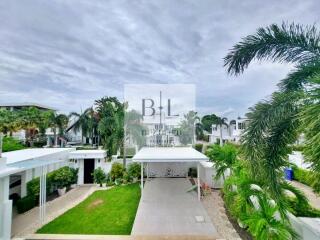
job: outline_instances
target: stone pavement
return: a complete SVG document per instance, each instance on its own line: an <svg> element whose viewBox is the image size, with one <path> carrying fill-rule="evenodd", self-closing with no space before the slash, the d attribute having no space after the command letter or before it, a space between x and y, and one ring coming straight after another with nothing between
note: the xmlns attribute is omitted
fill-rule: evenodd
<svg viewBox="0 0 320 240"><path fill-rule="evenodd" d="M313 192L312 188L299 182L295 181L290 181L291 184L295 187L302 191L308 199L311 206L317 209L320 209L320 196L319 196Z"/></svg>
<svg viewBox="0 0 320 240"><path fill-rule="evenodd" d="M232 240L241 240L241 238L233 227L228 218L225 211L223 199L221 198L219 190L213 190L211 194L204 197L203 199L203 203L210 217L212 222L221 238L221 239Z"/></svg>
<svg viewBox="0 0 320 240"><path fill-rule="evenodd" d="M53 200L47 203L46 212L46 218L44 224L45 224L51 221L79 203L81 202L91 194L98 189L103 189L98 187L95 185L86 185L82 186L79 186L71 190L64 195ZM18 237L27 236L34 233L38 229L42 226L39 220L39 207L36 207L25 213L16 215L12 221L12 236L16 238Z"/></svg>
<svg viewBox="0 0 320 240"><path fill-rule="evenodd" d="M185 236L193 236L195 239L203 237L216 240L217 232L208 215L202 203L198 201L196 192L186 192L192 186L189 180L185 178L154 178L146 182L139 205L131 234L134 236L154 236L152 237L161 236Z"/></svg>

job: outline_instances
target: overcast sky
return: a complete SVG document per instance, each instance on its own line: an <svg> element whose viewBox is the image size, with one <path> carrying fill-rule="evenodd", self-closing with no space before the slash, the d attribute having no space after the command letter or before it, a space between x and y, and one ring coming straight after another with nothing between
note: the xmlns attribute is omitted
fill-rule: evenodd
<svg viewBox="0 0 320 240"><path fill-rule="evenodd" d="M195 83L197 88L197 111L202 114L213 112L220 115L231 116L243 115L247 109L259 100L269 95L276 89L276 84L291 70L290 66L264 62L260 64L252 64L244 74L238 77L228 76L223 66L223 58L231 47L244 36L254 33L258 27L284 21L320 25L320 0L281 1L277 0L262 1L252 0L235 1L201 0L197 1L167 0L123 1L119 0L107 1L81 0L41 1L32 0L26 1L0 0L0 103L15 102L36 102L54 107L64 112L75 111L91 106L94 100L104 96L116 96L123 99L123 84L128 83Z"/></svg>

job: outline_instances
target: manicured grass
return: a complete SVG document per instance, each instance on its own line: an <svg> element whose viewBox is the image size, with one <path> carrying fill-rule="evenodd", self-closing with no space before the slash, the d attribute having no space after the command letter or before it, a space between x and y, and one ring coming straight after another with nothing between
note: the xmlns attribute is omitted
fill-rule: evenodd
<svg viewBox="0 0 320 240"><path fill-rule="evenodd" d="M43 227L37 231L37 233L56 234L79 234L124 235L130 235L132 227L134 221L140 198L140 191L139 184L129 184L131 185L120 186L107 190L96 191L85 200L76 206Z"/></svg>

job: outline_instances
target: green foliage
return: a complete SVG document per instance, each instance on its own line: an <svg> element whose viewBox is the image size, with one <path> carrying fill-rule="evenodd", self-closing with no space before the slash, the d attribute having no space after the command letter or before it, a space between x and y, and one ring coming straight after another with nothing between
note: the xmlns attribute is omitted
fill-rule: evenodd
<svg viewBox="0 0 320 240"><path fill-rule="evenodd" d="M5 152L11 151L24 149L25 147L24 145L17 140L12 137L6 136L4 137L3 138L3 142L2 151Z"/></svg>
<svg viewBox="0 0 320 240"><path fill-rule="evenodd" d="M203 146L203 144L198 143L194 145L194 147L197 151L202 152Z"/></svg>
<svg viewBox="0 0 320 240"><path fill-rule="evenodd" d="M38 177L33 179L28 182L27 183L27 196L31 196L36 200L34 201L38 202L40 191L40 178ZM49 195L47 194L51 193L52 187L52 179L51 175L48 174L46 180L46 194Z"/></svg>
<svg viewBox="0 0 320 240"><path fill-rule="evenodd" d="M22 198L17 201L17 210L19 214L23 213L31 209L36 206L36 202L33 196L27 196Z"/></svg>
<svg viewBox="0 0 320 240"><path fill-rule="evenodd" d="M102 187L102 183L106 180L106 175L104 171L100 167L96 169L95 169L93 173L94 182L100 185L100 187Z"/></svg>
<svg viewBox="0 0 320 240"><path fill-rule="evenodd" d="M314 192L319 193L320 193L320 175L317 173L311 170L308 170L300 168L299 169L296 165L292 166L293 172L293 179L304 184L309 186L313 188Z"/></svg>
<svg viewBox="0 0 320 240"><path fill-rule="evenodd" d="M70 186L71 183L74 178L72 173L69 167L64 167L54 172L53 177L52 176L53 184L59 189Z"/></svg>
<svg viewBox="0 0 320 240"><path fill-rule="evenodd" d="M140 199L141 191L139 184L130 184L128 185L114 187L108 190L96 191L83 201L73 208L67 211L37 231L37 233L54 234L80 234L103 235L130 235L136 214Z"/></svg>
<svg viewBox="0 0 320 240"><path fill-rule="evenodd" d="M197 168L189 168L188 172L188 176L195 178L197 177Z"/></svg>
<svg viewBox="0 0 320 240"><path fill-rule="evenodd" d="M305 146L301 144L299 145L291 145L291 150L294 151L302 151L300 152L304 151L305 147Z"/></svg>
<svg viewBox="0 0 320 240"><path fill-rule="evenodd" d="M108 97L95 101L100 119L98 126L98 131L101 137L102 143L104 148L108 150L107 152L109 159L113 155L117 153L118 149L123 145L124 135L124 105L118 101L118 99L114 97Z"/></svg>
<svg viewBox="0 0 320 240"><path fill-rule="evenodd" d="M111 176L112 181L116 181L115 180L123 177L123 174L125 170L124 169L123 165L119 163L113 163L111 169L110 174L110 178Z"/></svg>
<svg viewBox="0 0 320 240"><path fill-rule="evenodd" d="M221 177L225 178L224 174L227 169L231 169L232 167L235 163L237 159L237 150L235 146L231 144L225 144L224 146L216 145L211 145L211 146L207 148L206 153L210 160L214 162L215 166L217 172L215 178L218 179Z"/></svg>
<svg viewBox="0 0 320 240"><path fill-rule="evenodd" d="M79 169L77 168L70 168L71 174L72 176L70 184L76 184L78 181L78 175Z"/></svg>
<svg viewBox="0 0 320 240"><path fill-rule="evenodd" d="M182 145L185 145L190 144L194 142L194 130L196 120L200 118L197 116L197 112L191 111L188 112L188 113L184 115L184 119L180 122L178 132L179 130L179 140Z"/></svg>
<svg viewBox="0 0 320 240"><path fill-rule="evenodd" d="M216 124L217 122L218 117L214 114L210 114L212 115L206 115L202 117L201 122L202 125L204 130L208 132L211 132L212 124Z"/></svg>
<svg viewBox="0 0 320 240"><path fill-rule="evenodd" d="M132 163L128 165L127 171L129 175L130 176L134 178L140 178L141 176L141 165L138 163Z"/></svg>

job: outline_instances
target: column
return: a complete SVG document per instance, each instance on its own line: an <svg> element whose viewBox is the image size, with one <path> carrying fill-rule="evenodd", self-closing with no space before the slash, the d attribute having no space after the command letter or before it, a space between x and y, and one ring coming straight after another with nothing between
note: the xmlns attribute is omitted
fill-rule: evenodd
<svg viewBox="0 0 320 240"><path fill-rule="evenodd" d="M201 198L200 185L200 167L198 162L197 165L197 184L198 190L197 188L198 195L198 199L200 202Z"/></svg>
<svg viewBox="0 0 320 240"><path fill-rule="evenodd" d="M142 196L143 186L143 162L141 162L141 187L140 185L141 189L141 194Z"/></svg>
<svg viewBox="0 0 320 240"><path fill-rule="evenodd" d="M9 198L9 188L10 176L6 176L2 178L0 178L0 239L2 239L6 240L11 238L11 231L12 211L12 202ZM0 161L2 160L0 157Z"/></svg>
<svg viewBox="0 0 320 240"><path fill-rule="evenodd" d="M39 204L39 215L40 223L43 224L45 220L46 214L46 173L47 171L46 166L43 166L42 168L41 166L40 184Z"/></svg>

